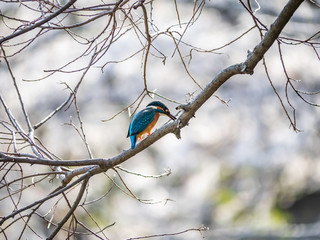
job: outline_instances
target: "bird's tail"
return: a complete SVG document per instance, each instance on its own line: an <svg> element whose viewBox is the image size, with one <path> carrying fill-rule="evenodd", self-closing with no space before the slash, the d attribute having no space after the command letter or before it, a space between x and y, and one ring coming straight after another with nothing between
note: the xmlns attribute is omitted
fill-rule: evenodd
<svg viewBox="0 0 320 240"><path fill-rule="evenodd" d="M136 144L137 136L136 135L132 135L131 137L130 135L131 143L131 149L134 149Z"/></svg>

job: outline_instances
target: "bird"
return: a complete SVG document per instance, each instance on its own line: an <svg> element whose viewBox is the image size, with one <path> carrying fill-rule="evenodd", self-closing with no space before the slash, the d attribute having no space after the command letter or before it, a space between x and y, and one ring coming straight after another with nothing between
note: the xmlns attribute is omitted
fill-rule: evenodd
<svg viewBox="0 0 320 240"><path fill-rule="evenodd" d="M145 109L142 110L137 113L133 118L129 126L128 133L127 137L130 137L131 141L131 149L134 149L136 145L137 137L141 140L143 135L146 134L150 135L152 129L155 125L158 120L160 115L165 115L169 117L173 120L177 120L176 119L170 112L166 105L159 101L153 101L148 104Z"/></svg>

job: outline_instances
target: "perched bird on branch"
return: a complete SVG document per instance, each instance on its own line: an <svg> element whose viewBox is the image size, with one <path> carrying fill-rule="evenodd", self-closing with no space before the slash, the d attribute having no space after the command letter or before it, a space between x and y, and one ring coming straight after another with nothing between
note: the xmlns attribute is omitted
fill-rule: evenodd
<svg viewBox="0 0 320 240"><path fill-rule="evenodd" d="M136 144L136 143L138 137L141 141L143 135L146 134L150 135L152 129L155 125L158 120L160 115L165 115L169 117L173 120L177 119L171 114L169 110L162 102L158 101L153 101L146 106L146 108L137 113L133 118L130 124L127 137L130 137L131 141L131 149L134 149Z"/></svg>

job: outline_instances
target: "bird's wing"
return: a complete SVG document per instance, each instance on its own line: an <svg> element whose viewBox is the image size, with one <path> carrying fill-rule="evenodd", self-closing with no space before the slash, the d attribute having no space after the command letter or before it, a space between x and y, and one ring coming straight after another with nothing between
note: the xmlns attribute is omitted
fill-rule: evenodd
<svg viewBox="0 0 320 240"><path fill-rule="evenodd" d="M146 108L137 113L134 117L129 127L128 136L136 135L146 129L148 126L153 120L156 112L155 111L153 108Z"/></svg>

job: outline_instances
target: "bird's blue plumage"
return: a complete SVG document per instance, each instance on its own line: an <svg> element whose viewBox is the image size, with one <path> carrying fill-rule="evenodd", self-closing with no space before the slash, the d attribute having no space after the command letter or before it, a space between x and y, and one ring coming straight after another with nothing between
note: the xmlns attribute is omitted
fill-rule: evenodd
<svg viewBox="0 0 320 240"><path fill-rule="evenodd" d="M131 145L131 149L134 149L136 144L137 139L137 135L132 135L131 137L130 135Z"/></svg>
<svg viewBox="0 0 320 240"><path fill-rule="evenodd" d="M152 106L159 107L164 110L168 108L161 102L159 101L154 101L150 103L146 106L149 107L147 106Z"/></svg>
<svg viewBox="0 0 320 240"><path fill-rule="evenodd" d="M134 149L136 144L137 136L139 133L143 132L154 119L156 113L156 109L149 107L147 107L136 114L132 120L131 123L129 127L128 136L130 136L131 142L131 148Z"/></svg>

